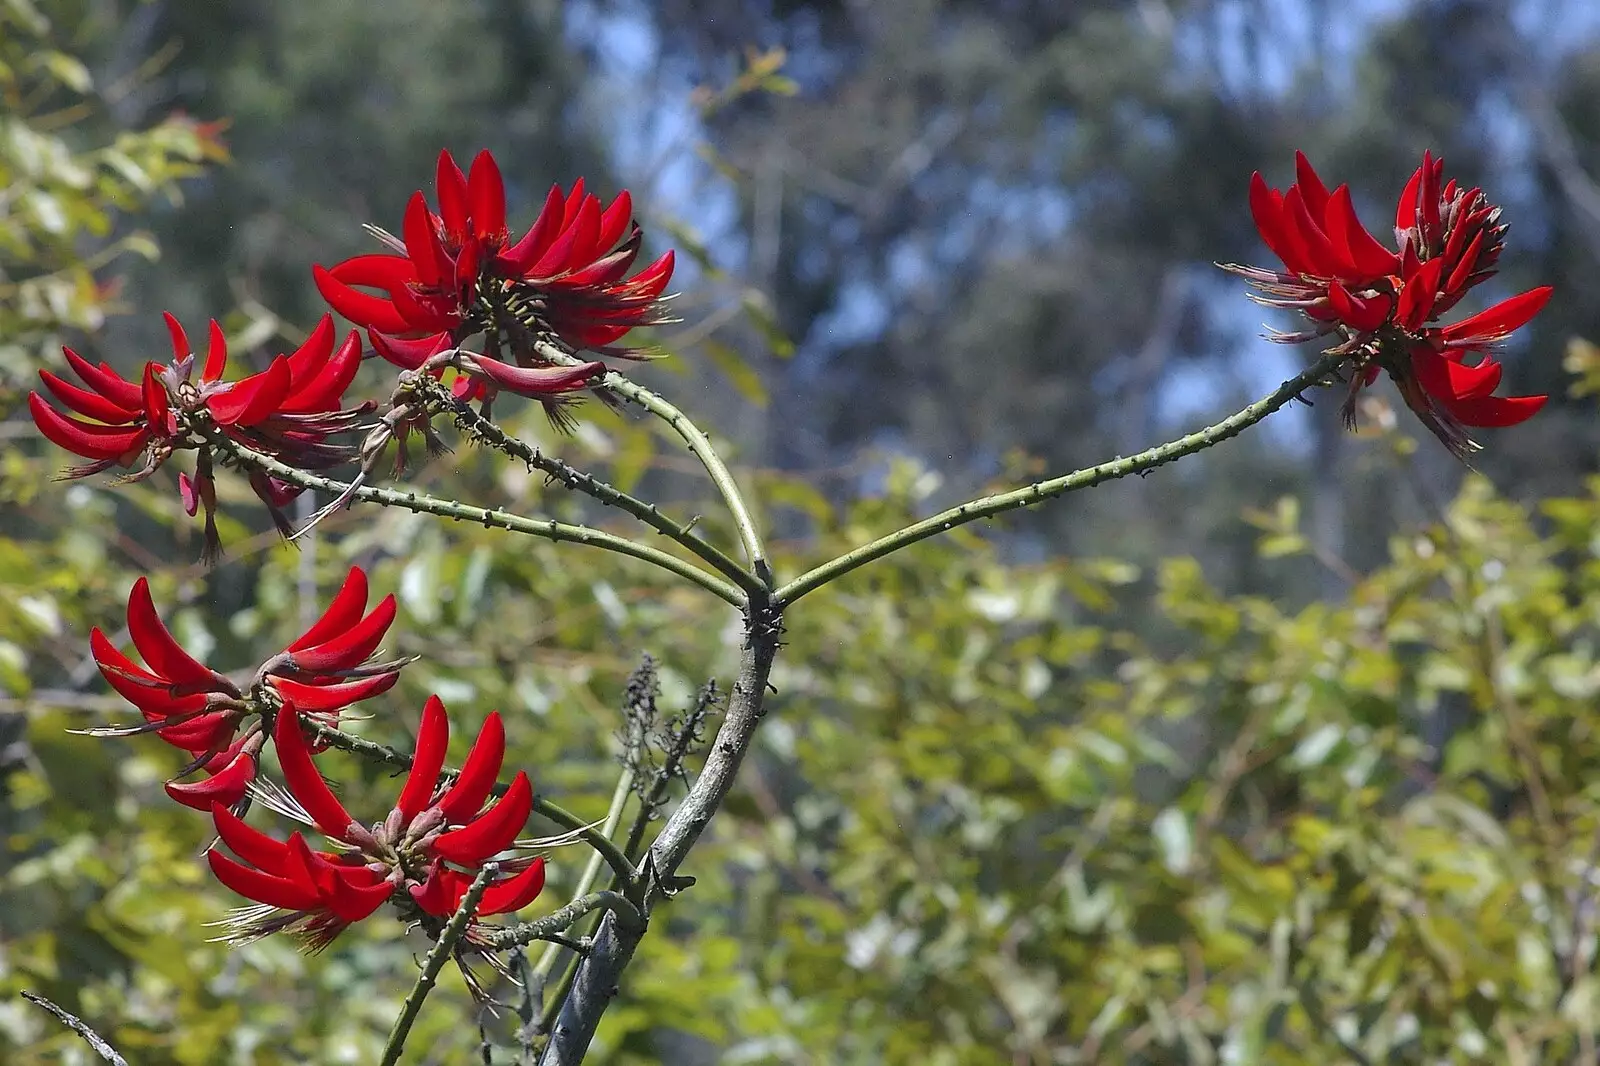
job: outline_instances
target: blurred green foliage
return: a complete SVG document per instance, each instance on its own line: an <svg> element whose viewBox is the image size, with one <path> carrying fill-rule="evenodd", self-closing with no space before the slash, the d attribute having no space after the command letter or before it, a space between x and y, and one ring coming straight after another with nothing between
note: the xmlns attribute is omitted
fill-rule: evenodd
<svg viewBox="0 0 1600 1066"><path fill-rule="evenodd" d="M924 543L807 598L790 617L769 714L739 788L686 869L700 881L660 914L591 1056L596 1063L1245 1063L1594 1061L1600 1003L1594 968L1600 913L1600 794L1587 779L1600 757L1595 710L1600 687L1600 479L1585 496L1513 506L1475 478L1431 523L1393 535L1387 564L1353 580L1345 596L1293 610L1264 598L1220 594L1190 558L1144 570L1114 559L1071 558L1017 566L974 531ZM49 485L61 458L9 417L0 475L0 1062L90 1062L88 1048L14 994L29 988L80 1014L138 1066L373 1062L425 944L380 918L352 930L316 959L275 941L228 951L204 927L236 902L202 874L205 821L160 794L179 757L152 739L92 740L68 730L129 717L83 658L90 625L115 633L133 575L151 573L158 601L186 645L223 670L248 669L299 631L353 561L402 602L392 651L424 656L355 729L405 746L426 693L440 693L468 734L492 707L507 713L514 762L563 805L597 818L611 795L620 690L640 651L662 662L665 704L684 706L704 677L730 673L737 620L719 602L617 558L389 511L339 514L298 552L230 514L227 563L204 571L169 486ZM3 113L0 270L0 335L12 361L49 361L61 330L92 328L107 308L93 266L128 237L123 218L217 149L188 120L91 144L11 103ZM901 464L878 497L840 509L798 478L749 474L769 517L809 534L776 555L785 575L923 514L939 479ZM495 497L513 509L607 521L523 471L467 450L426 467L420 484ZM641 427L590 405L582 434L541 444L627 484L669 461ZM5 84L82 92L72 61L38 47L45 29L22 0L3 0ZM453 976L423 1010L410 1062L472 1062L477 1017ZM1295 500L1252 515L1264 567L1338 568L1338 559L1311 557ZM332 751L321 758L354 810L384 812L395 786L385 773ZM562 902L587 856L561 849L537 912ZM150 178L142 187L108 151Z"/></svg>

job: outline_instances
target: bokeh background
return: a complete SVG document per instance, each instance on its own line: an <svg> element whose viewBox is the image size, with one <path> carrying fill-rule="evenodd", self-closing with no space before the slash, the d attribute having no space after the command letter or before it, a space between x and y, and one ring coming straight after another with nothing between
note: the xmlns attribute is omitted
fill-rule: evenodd
<svg viewBox="0 0 1600 1066"><path fill-rule="evenodd" d="M139 1066L374 1062L425 943L378 919L311 959L280 942L229 951L203 926L236 902L202 874L205 821L160 794L181 758L152 739L96 740L68 732L129 717L85 657L91 625L117 635L129 584L146 573L179 637L219 669L248 669L301 630L355 561L403 604L392 650L424 657L358 728L403 746L430 691L470 725L495 707L508 714L514 757L553 799L598 818L612 790L622 685L642 652L657 657L668 709L731 668L736 627L725 606L622 560L387 511L337 515L297 549L283 547L239 480L223 478L225 561L209 570L166 472L144 486L51 482L67 458L35 437L25 393L66 342L127 372L167 350L158 312L220 320L256 364L302 339L321 312L308 267L371 248L362 221L393 227L441 148L495 151L524 225L553 181L633 191L654 251L679 248L677 322L650 337L671 356L640 371L723 441L755 494L786 574L974 492L1140 450L1263 395L1309 356L1259 339L1264 313L1212 261L1267 262L1244 201L1251 170L1286 185L1298 147L1380 228L1425 147L1506 209L1509 248L1483 302L1549 282L1557 296L1505 354L1512 391L1553 394L1538 419L1495 433L1470 474L1376 388L1354 436L1339 427L1331 394L1200 457L908 551L808 598L793 612L768 721L727 809L685 869L700 881L664 910L599 1034L595 1063L1595 1063L1600 1018L1596 931L1600 923L1600 423L1600 172L1600 10L1583 0L856 0L464 1L0 0L0 1017L0 1063L91 1062L89 1049L15 994L29 988L82 1015ZM728 536L686 457L640 422L589 404L577 435L561 439L525 410L505 414L521 434ZM414 475L428 489L627 528L536 478L466 447ZM453 975L427 1005L408 1062L481 1062L477 1011ZM331 752L348 803L384 811L395 783ZM532 915L560 904L585 858L566 849ZM495 1063L519 1062L509 1014L486 1022ZM382 395L383 367L370 365L357 392Z"/></svg>

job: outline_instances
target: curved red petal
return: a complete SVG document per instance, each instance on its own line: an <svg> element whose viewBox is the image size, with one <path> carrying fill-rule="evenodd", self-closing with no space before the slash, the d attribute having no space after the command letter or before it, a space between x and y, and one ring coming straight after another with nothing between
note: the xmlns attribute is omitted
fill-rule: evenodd
<svg viewBox="0 0 1600 1066"><path fill-rule="evenodd" d="M1325 211L1330 195L1327 189L1303 152L1297 150L1295 154L1297 183L1303 201L1312 218L1320 223L1324 219Z"/></svg>
<svg viewBox="0 0 1600 1066"><path fill-rule="evenodd" d="M440 153L436 169L436 193L438 198L441 218L448 238L453 246L458 247L464 243L468 231L467 180L449 152L445 150Z"/></svg>
<svg viewBox="0 0 1600 1066"><path fill-rule="evenodd" d="M468 178L468 199L473 235L492 248L499 247L506 240L506 204L503 178L496 162L489 150L483 150L473 159Z"/></svg>
<svg viewBox="0 0 1600 1066"><path fill-rule="evenodd" d="M422 192L414 192L407 204L402 223L402 236L420 284L431 288L438 286L452 266L439 240L433 218Z"/></svg>
<svg viewBox="0 0 1600 1066"><path fill-rule="evenodd" d="M178 361L192 354L192 349L184 329L179 321L169 312L163 312L163 320L169 333L174 354L174 361Z"/></svg>
<svg viewBox="0 0 1600 1066"><path fill-rule="evenodd" d="M1355 267L1358 275L1364 280L1373 280L1395 273L1399 262L1397 254L1388 250L1362 225L1355 211L1348 186L1342 184L1330 196L1324 215L1325 228L1330 240Z"/></svg>
<svg viewBox="0 0 1600 1066"><path fill-rule="evenodd" d="M281 355L275 358L267 370L234 383L228 389L207 399L206 404L214 419L221 425L253 426L276 412L287 396L293 380L288 359Z"/></svg>
<svg viewBox="0 0 1600 1066"><path fill-rule="evenodd" d="M150 435L143 426L121 429L87 423L62 415L53 408L36 392L30 392L28 401L30 414L42 435L56 445L82 457L99 460L115 460L143 447Z"/></svg>
<svg viewBox="0 0 1600 1066"><path fill-rule="evenodd" d="M449 745L449 724L445 707L436 695L431 695L426 702L423 711L411 769L396 805L408 821L426 808L435 790Z"/></svg>
<svg viewBox="0 0 1600 1066"><path fill-rule="evenodd" d="M411 326L390 301L354 289L321 266L313 266L314 280L319 292L334 311L358 325L388 333L403 333L410 330Z"/></svg>
<svg viewBox="0 0 1600 1066"><path fill-rule="evenodd" d="M224 690L216 674L191 656L182 648L161 620L153 603L147 579L141 576L131 589L127 609L127 619L130 637L136 649L155 674L181 686L191 686L200 690Z"/></svg>
<svg viewBox="0 0 1600 1066"><path fill-rule="evenodd" d="M218 837L239 858L265 872L286 877L287 869L288 845L250 826L230 810L226 804L218 803L205 808L212 814Z"/></svg>
<svg viewBox="0 0 1600 1066"><path fill-rule="evenodd" d="M270 683L282 696L291 701L305 713L329 713L388 691L398 680L398 670L346 682L316 685L278 676L271 677Z"/></svg>
<svg viewBox="0 0 1600 1066"><path fill-rule="evenodd" d="M1547 403L1548 395L1509 397L1486 396L1463 399L1449 404L1450 411L1463 424L1474 427L1499 428L1514 425L1533 417Z"/></svg>
<svg viewBox="0 0 1600 1066"><path fill-rule="evenodd" d="M514 912L532 903L541 893L545 884L544 858L540 857L517 876L490 886L484 894L477 913L483 916Z"/></svg>
<svg viewBox="0 0 1600 1066"><path fill-rule="evenodd" d="M353 820L330 789L313 762L300 725L298 714L292 703L279 708L274 733L275 744L286 787L325 834L334 839L346 840Z"/></svg>
<svg viewBox="0 0 1600 1066"><path fill-rule="evenodd" d="M321 643L350 628L360 619L365 609L369 594L367 574L358 566L352 566L338 590L321 616L301 636L285 649L292 652Z"/></svg>
<svg viewBox="0 0 1600 1066"><path fill-rule="evenodd" d="M114 426L129 423L139 417L141 409L125 409L104 395L78 387L58 377L49 371L41 369L38 373L46 388L70 409L77 413Z"/></svg>
<svg viewBox="0 0 1600 1066"><path fill-rule="evenodd" d="M544 205L533 226L515 245L505 251L499 260L510 275L519 277L527 273L530 266L541 257L559 232L561 220L565 210L566 201L558 185L553 185Z"/></svg>
<svg viewBox="0 0 1600 1066"><path fill-rule="evenodd" d="M441 834L434 843L433 850L437 856L462 866L475 866L509 847L523 828L531 812L532 798L531 784L525 772L519 770L506 793L478 817L461 828Z"/></svg>
<svg viewBox="0 0 1600 1066"><path fill-rule="evenodd" d="M169 398L165 388L158 377L156 363L146 363L142 380L143 404L147 427L153 432L166 432L168 428Z"/></svg>
<svg viewBox="0 0 1600 1066"><path fill-rule="evenodd" d="M207 851L208 864L219 882L246 898L286 910L305 911L317 909L322 901L314 886L302 884L246 867L214 849Z"/></svg>
<svg viewBox="0 0 1600 1066"><path fill-rule="evenodd" d="M480 373L497 387L521 395L534 398L573 391L585 387L590 380L606 371L605 364L598 362L590 362L574 366L520 367L479 355L473 360Z"/></svg>
<svg viewBox="0 0 1600 1066"><path fill-rule="evenodd" d="M1527 323L1541 311L1553 293L1553 287L1541 286L1505 300L1465 320L1443 328L1442 335L1448 341L1457 341L1469 338L1487 343L1503 338Z"/></svg>
<svg viewBox="0 0 1600 1066"><path fill-rule="evenodd" d="M201 375L203 382L220 381L225 371L228 354L225 334L217 321L213 319L209 321L207 357Z"/></svg>
<svg viewBox="0 0 1600 1066"><path fill-rule="evenodd" d="M253 756L246 752L240 752L229 762L208 778L192 782L166 782L165 792L177 802L197 810L210 811L214 803L229 807L242 800L250 783L254 780L257 768Z"/></svg>
<svg viewBox="0 0 1600 1066"><path fill-rule="evenodd" d="M64 346L63 354L71 368L89 388L105 397L120 408L131 411L139 411L142 406L142 397L139 385L125 379L106 368L94 366L85 360L72 349Z"/></svg>
<svg viewBox="0 0 1600 1066"><path fill-rule="evenodd" d="M392 593L379 602L367 616L351 626L344 632L320 644L295 650L291 653L296 667L307 672L329 672L351 669L368 659L380 644L396 613L396 602Z"/></svg>
<svg viewBox="0 0 1600 1066"><path fill-rule="evenodd" d="M411 339L388 336L375 330L370 330L368 336L376 352L385 360L404 369L418 369L431 356L451 347L450 333L441 332L417 339Z"/></svg>
<svg viewBox="0 0 1600 1066"><path fill-rule="evenodd" d="M477 814L488 797L499 774L504 758L506 739L503 720L496 710L487 716L459 774L437 803L450 824L464 823Z"/></svg>
<svg viewBox="0 0 1600 1066"><path fill-rule="evenodd" d="M334 349L335 328L331 314L324 313L305 341L288 357L291 374L291 389L297 392L316 379L327 365Z"/></svg>
<svg viewBox="0 0 1600 1066"><path fill-rule="evenodd" d="M360 368L362 352L358 334L352 330L333 356L311 381L295 390L280 408L281 413L317 413L336 410L342 402L344 393L353 381ZM325 319L331 323L331 315Z"/></svg>

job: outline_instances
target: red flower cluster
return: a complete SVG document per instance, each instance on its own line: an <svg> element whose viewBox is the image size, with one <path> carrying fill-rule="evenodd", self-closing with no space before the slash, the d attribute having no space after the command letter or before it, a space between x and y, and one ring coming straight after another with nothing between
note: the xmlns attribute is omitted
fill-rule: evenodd
<svg viewBox="0 0 1600 1066"><path fill-rule="evenodd" d="M1354 372L1345 418L1353 421L1355 394L1387 369L1411 410L1457 455L1475 449L1464 427L1504 427L1528 419L1544 405L1547 396L1496 397L1503 367L1486 353L1542 310L1553 290L1545 286L1520 294L1451 326L1433 324L1474 286L1494 275L1507 227L1481 190L1443 181L1443 162L1427 154L1399 197L1395 230L1398 252L1383 246L1358 220L1347 185L1329 192L1304 155L1297 152L1297 180L1283 193L1268 186L1259 173L1252 175L1249 204L1260 236L1287 268L1281 271L1225 263L1224 268L1244 277L1263 294L1257 302L1300 311L1313 325L1306 331L1273 336L1288 344L1336 333L1342 340L1331 351L1350 355ZM1475 366L1464 363L1472 352L1483 356Z"/></svg>
<svg viewBox="0 0 1600 1066"><path fill-rule="evenodd" d="M502 388L542 399L559 398L583 387L605 368L597 362L579 368L550 366L529 342L542 338L556 339L569 349L624 356L630 353L614 346L631 328L661 321L661 297L674 269L671 250L629 279L642 242L642 230L632 218L631 196L624 190L607 208L578 180L568 194L553 186L534 225L514 243L507 228L505 191L501 173L490 152L483 151L465 176L448 152L441 152L436 173L437 214L418 190L408 203L400 239L385 235L394 254L360 255L328 268L313 266L315 283L332 308L365 328L379 355L408 370L482 332L488 353L466 369L477 372L474 381L457 384L458 396L478 395L486 388ZM517 367L502 362L507 349Z"/></svg>
<svg viewBox="0 0 1600 1066"><path fill-rule="evenodd" d="M188 513L205 508L207 558L217 551L212 451L199 430L213 427L237 442L301 468L325 469L349 458L349 449L328 444L327 437L356 428L371 405L341 411L342 396L360 367L361 351L353 331L335 353L333 319L326 314L306 342L292 354L278 356L265 371L232 382L223 379L229 353L219 323L211 320L206 358L197 380L194 375L195 356L182 326L169 313L164 317L172 339L172 363L146 362L138 383L122 378L107 363L91 364L69 348L62 349L69 366L86 388L75 385L44 369L39 372L46 389L79 418L59 413L38 392L30 393L28 407L44 437L91 462L68 470L65 476L77 478L119 466L132 470L126 480L141 480L153 474L177 449L198 452L194 478L180 474L180 489ZM290 527L280 508L301 491L251 469L248 480L284 532Z"/></svg>
<svg viewBox="0 0 1600 1066"><path fill-rule="evenodd" d="M216 801L230 806L241 802L257 770L256 758L263 744L258 714L289 702L334 725L342 709L391 689L409 659L369 662L394 619L396 606L393 596L385 597L367 614L368 582L363 570L353 567L324 614L300 637L262 666L248 685L241 685L195 659L178 643L156 612L147 581L141 577L130 592L127 610L128 634L144 666L121 653L98 626L90 634L91 654L110 686L139 710L146 722L140 727L99 731L113 735L152 732L196 759L177 778L202 769L209 779L187 783L174 779L165 789L179 803L205 811Z"/></svg>
<svg viewBox="0 0 1600 1066"><path fill-rule="evenodd" d="M351 817L316 768L292 703L279 710L274 737L287 792L277 803L282 812L319 829L339 850L313 852L298 831L283 843L249 827L219 804L212 809L219 838L243 863L213 848L206 857L219 881L259 904L234 913L230 940L249 941L283 930L298 934L313 950L323 947L350 924L371 915L385 900L392 900L404 918L426 922L449 917L459 905L478 870L494 856L512 847L532 811L532 788L526 773L519 771L503 795L485 808L503 763L506 736L498 713L489 714L459 774L441 786L441 773L449 738L449 721L442 702L432 696L424 709L414 761L396 804L385 819L366 828ZM530 904L544 887L543 859L512 858L501 864L507 875L490 885L476 913L480 916L512 912ZM466 943L474 943L475 928L469 928Z"/></svg>

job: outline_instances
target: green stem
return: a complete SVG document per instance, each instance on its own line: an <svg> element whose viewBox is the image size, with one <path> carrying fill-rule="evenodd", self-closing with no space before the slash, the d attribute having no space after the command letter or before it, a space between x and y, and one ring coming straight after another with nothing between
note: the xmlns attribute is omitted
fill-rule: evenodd
<svg viewBox="0 0 1600 1066"><path fill-rule="evenodd" d="M596 847L572 894L574 900L589 893L598 877L601 861L607 861L623 881L625 888L631 889L634 881L634 873L626 858L610 839L616 831L632 789L634 772L629 768L620 775L605 820L598 836L605 841L605 850ZM550 972L561 949L558 944L549 944L533 968L533 972L542 977ZM576 817L564 812L567 817Z"/></svg>
<svg viewBox="0 0 1600 1066"><path fill-rule="evenodd" d="M602 503L627 512L689 550L743 588L751 591L763 589L761 582L729 555L692 532L690 527L663 514L657 506L628 494L557 458L544 455L540 450L507 433L493 421L480 415L433 378L421 376L410 386L432 404L452 416L458 428L467 436L545 473L568 489L586 494Z"/></svg>
<svg viewBox="0 0 1600 1066"><path fill-rule="evenodd" d="M405 1041L428 994L437 982L438 975L466 931L490 883L499 871L499 864L491 862L482 867L461 902L425 959L423 967L396 1020L381 1058L380 1066L395 1066L401 1055Z"/></svg>
<svg viewBox="0 0 1600 1066"><path fill-rule="evenodd" d="M362 485L352 490L349 484L318 475L307 473L238 444L213 428L195 426L195 430L213 446L236 461L259 469L289 484L329 493L336 498L348 492L353 499L499 528L556 541L583 544L645 561L694 583L738 608L747 599L738 587L664 551L592 528L541 518L537 519L420 494Z"/></svg>
<svg viewBox="0 0 1600 1066"><path fill-rule="evenodd" d="M633 865L610 838L615 831L615 819L620 817L614 794L613 805L606 821L598 831L573 813L539 796L535 797L535 812L566 829L579 833L582 839L593 849L585 879L581 879L574 895L582 895L594 881L593 873L597 873L599 864L602 860L611 867L624 891L632 889L635 878ZM631 771L622 778L631 786ZM619 781L619 789L626 801L626 791Z"/></svg>
<svg viewBox="0 0 1600 1066"><path fill-rule="evenodd" d="M1274 413L1310 387L1323 382L1345 357L1325 356L1309 369L1278 387L1273 393L1214 425L1131 456L1119 458L1015 490L966 502L861 546L811 570L777 589L772 600L779 609L787 606L808 593L856 569L914 543L965 524L1133 474L1141 474L1227 440Z"/></svg>
<svg viewBox="0 0 1600 1066"><path fill-rule="evenodd" d="M730 472L705 435L681 410L660 396L613 371L609 371L593 383L637 404L669 425L686 443L690 451L701 463L727 506L753 571L766 588L770 588L772 576L771 569L754 522L742 495ZM568 365L578 362L576 358L551 343L542 341L535 344L540 354L554 363Z"/></svg>
<svg viewBox="0 0 1600 1066"><path fill-rule="evenodd" d="M562 908L540 919L480 935L478 942L487 950L499 951L527 945L536 940L542 940L568 929L587 914L599 910L612 911L631 928L643 923L643 919L637 907L623 895L609 891L597 891L574 899Z"/></svg>

